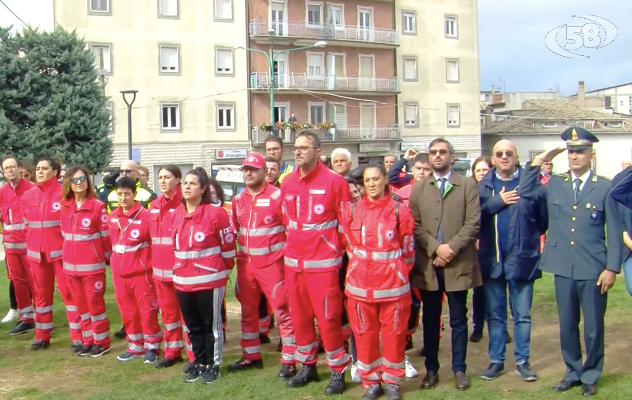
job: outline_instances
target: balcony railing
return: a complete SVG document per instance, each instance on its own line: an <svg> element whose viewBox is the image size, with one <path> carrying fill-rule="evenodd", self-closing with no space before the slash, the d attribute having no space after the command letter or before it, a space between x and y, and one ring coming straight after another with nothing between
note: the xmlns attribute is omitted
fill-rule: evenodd
<svg viewBox="0 0 632 400"><path fill-rule="evenodd" d="M392 126L362 127L358 126L348 126L344 129L335 128L328 131L320 131L320 139L325 142L330 141L351 141L378 140L399 140L401 137L401 130L399 126L394 125ZM283 129L276 131L264 131L257 127L252 129L252 137L253 145L260 145L264 143L266 138L272 134L280 136L285 143L293 143L296 132L293 133L291 129Z"/></svg>
<svg viewBox="0 0 632 400"><path fill-rule="evenodd" d="M399 45L399 39L397 30L368 28L350 25L338 25L330 24L312 25L308 24L304 21L283 21L251 20L249 24L250 37L270 37L270 30L274 30L276 36L280 37L297 38L304 38L334 41L332 40L362 42L389 45Z"/></svg>
<svg viewBox="0 0 632 400"><path fill-rule="evenodd" d="M250 88L255 89L268 89L273 83L276 90L298 89L344 91L395 92L400 92L399 78L354 77L331 75L315 76L302 73L274 74L274 79L271 81L269 73L263 72L252 72L250 78Z"/></svg>

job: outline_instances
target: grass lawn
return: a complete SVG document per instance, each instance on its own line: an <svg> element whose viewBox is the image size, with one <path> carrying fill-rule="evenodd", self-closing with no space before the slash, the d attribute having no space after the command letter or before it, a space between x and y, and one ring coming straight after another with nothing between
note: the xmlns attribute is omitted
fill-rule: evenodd
<svg viewBox="0 0 632 400"><path fill-rule="evenodd" d="M264 347L265 370L230 375L226 373L226 366L240 357L239 340L239 309L232 288L227 292L229 313L228 342L226 347L221 379L212 385L182 383L180 366L160 371L137 360L126 363L116 362L115 355L125 350L125 343L113 338L113 351L99 359L82 358L70 354L67 328L61 300L57 294L55 300L55 330L51 346L47 351L31 352L29 348L33 335L11 338L0 332L0 399L32 399L61 400L76 399L127 400L158 399L162 400L195 398L301 400L321 398L328 376L326 368L320 366L322 381L297 390L291 390L276 379L279 355L276 351L276 328L271 344ZM405 399L526 399L582 399L578 388L561 395L554 394L550 388L563 376L564 366L560 354L556 310L551 276L546 275L537 284L533 310L532 367L540 374L540 380L534 383L522 382L514 373L512 345L508 346L507 374L492 382L484 382L477 376L488 363L486 336L480 343L470 344L468 357L469 373L472 379L472 388L466 392L457 392L453 387L449 357L449 326L445 331L440 355L442 364L439 387L429 391L418 390L421 377L409 380L403 385ZM625 289L624 278L620 277L611 293L608 311L606 362L604 374L599 384L599 393L595 398L610 399L632 399L632 376L629 369L632 363L627 352L631 348L629 320L632 315L632 302ZM120 320L110 284L107 300L112 333L120 328ZM4 315L8 306L8 283L1 273L0 284L0 312ZM347 392L338 399L359 399L363 393L359 385L351 383ZM411 360L423 376L423 360L416 349L409 352ZM420 332L414 337L417 347L421 344ZM4 332L11 327L8 323L0 327ZM228 285L234 287L234 278Z"/></svg>

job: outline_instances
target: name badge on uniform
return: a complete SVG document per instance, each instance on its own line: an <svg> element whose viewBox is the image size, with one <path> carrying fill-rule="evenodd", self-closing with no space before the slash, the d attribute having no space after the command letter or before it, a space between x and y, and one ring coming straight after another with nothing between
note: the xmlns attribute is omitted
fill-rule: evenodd
<svg viewBox="0 0 632 400"><path fill-rule="evenodd" d="M312 189L311 191L310 189L310 194L324 195L327 192L324 190L316 190Z"/></svg>
<svg viewBox="0 0 632 400"><path fill-rule="evenodd" d="M120 254L124 254L125 252L125 247L124 245L116 244L113 249L116 253Z"/></svg>
<svg viewBox="0 0 632 400"><path fill-rule="evenodd" d="M255 206L260 207L269 207L270 205L270 199L257 199L256 202Z"/></svg>

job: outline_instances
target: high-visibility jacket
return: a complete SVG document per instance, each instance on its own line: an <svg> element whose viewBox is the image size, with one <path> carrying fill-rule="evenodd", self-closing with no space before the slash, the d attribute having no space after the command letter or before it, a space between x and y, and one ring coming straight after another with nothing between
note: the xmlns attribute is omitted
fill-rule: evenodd
<svg viewBox="0 0 632 400"><path fill-rule="evenodd" d="M34 187L25 192L22 198L24 210L24 219L27 226L27 259L37 262L42 262L42 253L47 261L55 261L62 257L63 238L60 229L60 218L62 185L58 183L56 179L52 178L45 182L39 183Z"/></svg>
<svg viewBox="0 0 632 400"><path fill-rule="evenodd" d="M392 193L398 196L402 199L403 204L404 204L407 208L409 204L409 200L412 190L412 188L415 182L416 181L412 180L407 184L405 185L400 188L397 188L392 185L389 185Z"/></svg>
<svg viewBox="0 0 632 400"><path fill-rule="evenodd" d="M337 230L345 208L351 204L351 197L348 184L343 177L318 162L317 167L305 176L301 176L300 168L289 174L283 181L281 187L281 194L283 201L284 212L287 222L287 236L285 252L285 266L292 270L310 272L319 272L339 269L342 265L343 247L342 234Z"/></svg>
<svg viewBox="0 0 632 400"><path fill-rule="evenodd" d="M235 252L235 235L230 225L227 213L222 209L209 204L199 204L191 214L188 213L185 206L181 206L175 211L172 225L173 229L175 254L176 263L173 270L173 283L177 291L190 292L212 289L225 286L234 264Z"/></svg>
<svg viewBox="0 0 632 400"><path fill-rule="evenodd" d="M150 204L152 200L152 193L146 189L142 187L140 181L136 181L136 194L134 200L139 203L145 208L149 208ZM118 207L118 199L116 190L112 190L109 194L107 198L107 207L109 214Z"/></svg>
<svg viewBox="0 0 632 400"><path fill-rule="evenodd" d="M151 238L149 230L149 212L137 202L131 209L125 212L119 207L112 212L109 217L109 227L110 239L112 244L111 267L112 274L122 278L127 278L146 273L151 273Z"/></svg>
<svg viewBox="0 0 632 400"><path fill-rule="evenodd" d="M281 190L266 182L262 190L253 196L247 188L232 200L232 215L233 225L238 234L239 250L237 254L237 261L250 262L257 268L263 267L273 264L283 257L286 237L283 221Z"/></svg>
<svg viewBox="0 0 632 400"><path fill-rule="evenodd" d="M280 167L281 170L277 179L279 185L280 185L285 177L289 174L294 171L294 166L291 165L284 162L283 163Z"/></svg>
<svg viewBox="0 0 632 400"><path fill-rule="evenodd" d="M3 228L3 242L6 253L26 253L26 243L27 229L24 220L23 202L22 198L25 192L36 186L34 184L22 178L21 177L16 186L12 187L9 181L0 188L0 218Z"/></svg>
<svg viewBox="0 0 632 400"><path fill-rule="evenodd" d="M63 269L66 274L74 276L85 276L103 273L105 269L105 263L111 256L111 246L108 227L108 216L105 205L95 198L87 199L78 209L74 197L62 202L61 217L61 232L64 239L63 248Z"/></svg>
<svg viewBox="0 0 632 400"><path fill-rule="evenodd" d="M154 279L164 282L171 282L173 267L175 264L175 259L173 247L173 238L171 224L176 209L182 205L181 198L182 200L180 186L178 186L172 197L168 199L163 195L151 202L149 222L152 245L152 261L153 275Z"/></svg>
<svg viewBox="0 0 632 400"><path fill-rule="evenodd" d="M410 286L409 275L414 263L414 240L413 235L414 221L409 209L385 195L382 199L371 201L365 197L345 211L343 225L348 245L347 251L350 258L345 287L345 294L350 298L365 302L383 302L406 298L410 299Z"/></svg>

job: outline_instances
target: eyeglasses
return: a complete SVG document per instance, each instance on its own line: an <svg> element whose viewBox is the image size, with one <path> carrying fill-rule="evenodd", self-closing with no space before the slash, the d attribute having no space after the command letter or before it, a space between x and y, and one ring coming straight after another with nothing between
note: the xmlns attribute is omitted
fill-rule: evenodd
<svg viewBox="0 0 632 400"><path fill-rule="evenodd" d="M514 152L512 150L509 150L505 151L499 151L495 152L495 157L500 158L501 158L505 155L508 157L512 157L514 156Z"/></svg>
<svg viewBox="0 0 632 400"><path fill-rule="evenodd" d="M122 168L119 172L120 174L124 174L128 175L135 171L136 170L127 169L123 170Z"/></svg>
<svg viewBox="0 0 632 400"><path fill-rule="evenodd" d="M81 176L77 178L72 178L71 181L72 184L78 184L80 182L82 183L86 181L87 180L86 176Z"/></svg>
<svg viewBox="0 0 632 400"><path fill-rule="evenodd" d="M431 149L430 151L429 149L429 154L435 156L438 154L441 155L446 155L450 152L446 149Z"/></svg>
<svg viewBox="0 0 632 400"><path fill-rule="evenodd" d="M274 147L272 148L268 148L267 147L266 152L270 153L274 153L282 151L283 150L279 147Z"/></svg>
<svg viewBox="0 0 632 400"><path fill-rule="evenodd" d="M305 153L310 149L315 149L315 147L305 146L299 146L292 148L292 150L295 154L297 151L301 153Z"/></svg>
<svg viewBox="0 0 632 400"><path fill-rule="evenodd" d="M9 171L10 170L14 170L18 168L18 166L16 165L9 165L11 166L7 166L2 169Z"/></svg>

